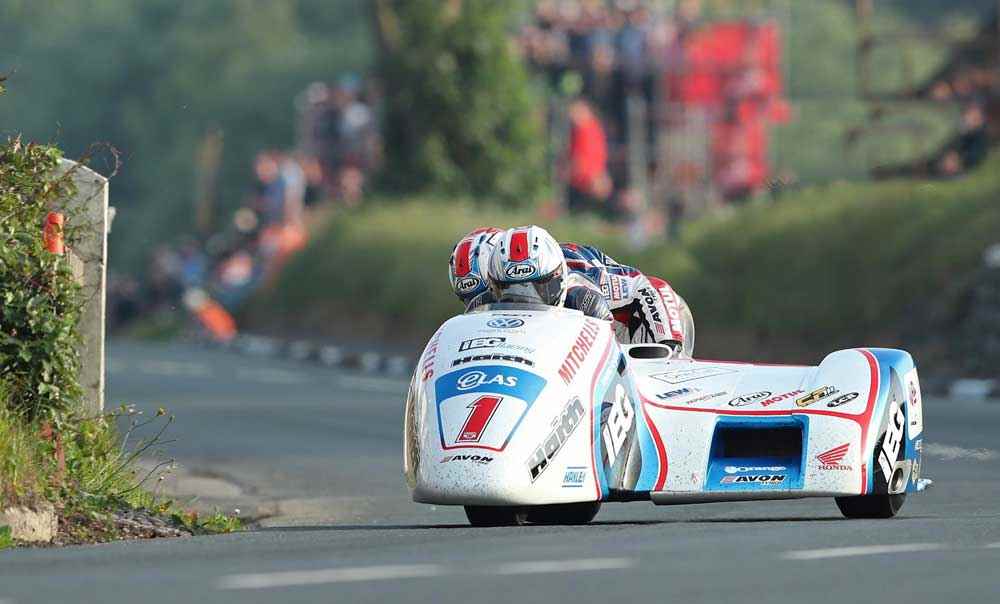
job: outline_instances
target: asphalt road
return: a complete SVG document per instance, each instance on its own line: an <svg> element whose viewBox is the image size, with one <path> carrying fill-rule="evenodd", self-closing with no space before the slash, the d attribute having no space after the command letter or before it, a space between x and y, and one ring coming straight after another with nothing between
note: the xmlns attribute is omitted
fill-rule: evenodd
<svg viewBox="0 0 1000 604"><path fill-rule="evenodd" d="M662 601L677 602L994 602L1000 600L1000 403L926 398L925 475L936 480L932 491L910 497L899 517L888 521L846 521L830 499L659 507L644 503L606 505L592 526L470 529L459 509L410 504L400 472L400 415L405 384L323 369L182 347L115 346L112 350L111 398L152 409L163 403L179 416L173 453L186 466L240 485L239 498L282 502L281 513L260 530L237 535L0 552L0 604L39 602L410 602Z"/></svg>

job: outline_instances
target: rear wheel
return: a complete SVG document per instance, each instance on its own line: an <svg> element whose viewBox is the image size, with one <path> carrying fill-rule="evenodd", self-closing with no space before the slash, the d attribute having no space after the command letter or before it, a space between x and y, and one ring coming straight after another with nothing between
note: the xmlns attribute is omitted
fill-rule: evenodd
<svg viewBox="0 0 1000 604"><path fill-rule="evenodd" d="M890 518L896 515L902 506L906 497L905 493L898 494L872 495L861 496L841 497L834 498L838 507L844 516L848 518Z"/></svg>
<svg viewBox="0 0 1000 604"><path fill-rule="evenodd" d="M580 525L589 523L597 515L601 506L601 502L585 502L581 503L558 504L529 507L527 518L529 522L536 524L563 525Z"/></svg>
<svg viewBox="0 0 1000 604"><path fill-rule="evenodd" d="M472 526L486 527L493 526L514 526L526 524L528 514L524 507L498 506L464 506L465 512L469 521Z"/></svg>

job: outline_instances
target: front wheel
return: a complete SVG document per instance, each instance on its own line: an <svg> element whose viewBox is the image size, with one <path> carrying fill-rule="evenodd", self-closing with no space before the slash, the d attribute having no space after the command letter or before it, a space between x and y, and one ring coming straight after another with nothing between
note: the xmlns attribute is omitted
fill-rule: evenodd
<svg viewBox="0 0 1000 604"><path fill-rule="evenodd" d="M845 517L855 519L863 519L890 518L895 516L901 508L906 498L905 492L898 494L873 495L840 497L835 498L836 504Z"/></svg>
<svg viewBox="0 0 1000 604"><path fill-rule="evenodd" d="M464 506L465 512L469 522L473 526L480 527L503 526L516 526L525 524L527 521L527 511L522 507L500 506Z"/></svg>
<svg viewBox="0 0 1000 604"><path fill-rule="evenodd" d="M556 504L530 507L527 516L528 521L535 524L558 525L580 525L590 523L602 507L600 502L584 502L582 503Z"/></svg>

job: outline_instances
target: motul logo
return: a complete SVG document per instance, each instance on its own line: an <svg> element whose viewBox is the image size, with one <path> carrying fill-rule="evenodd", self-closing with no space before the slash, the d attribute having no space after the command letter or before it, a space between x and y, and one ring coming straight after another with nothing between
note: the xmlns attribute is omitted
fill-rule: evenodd
<svg viewBox="0 0 1000 604"><path fill-rule="evenodd" d="M765 407L775 403L783 401L797 396L803 394L803 391L799 390L794 390L796 391L789 392L775 396L774 396L763 401L760 404Z"/></svg>
<svg viewBox="0 0 1000 604"><path fill-rule="evenodd" d="M841 465L841 461L845 458L849 449L850 443L846 443L833 448L816 456L816 458L821 464L820 470L852 470L851 466L845 465Z"/></svg>
<svg viewBox="0 0 1000 604"><path fill-rule="evenodd" d="M675 336L683 336L683 327L681 319L681 312L679 303L675 294L671 288L667 287L659 287L658 291L665 305L669 321L669 325L671 330Z"/></svg>

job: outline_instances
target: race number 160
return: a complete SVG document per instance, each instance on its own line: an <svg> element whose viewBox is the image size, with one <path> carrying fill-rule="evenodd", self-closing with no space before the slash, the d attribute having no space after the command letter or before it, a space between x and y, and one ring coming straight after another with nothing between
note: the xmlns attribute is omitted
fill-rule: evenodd
<svg viewBox="0 0 1000 604"><path fill-rule="evenodd" d="M633 409L623 385L617 384L614 400L605 426L602 434L602 438L605 448L608 453L608 464L612 466L620 453L633 422L634 416Z"/></svg>

